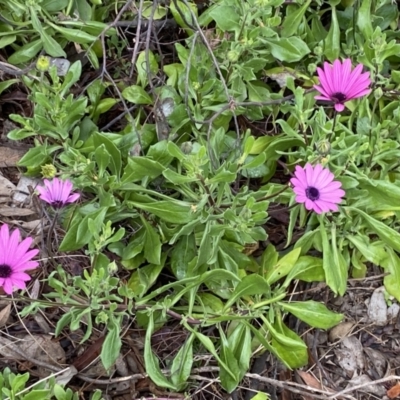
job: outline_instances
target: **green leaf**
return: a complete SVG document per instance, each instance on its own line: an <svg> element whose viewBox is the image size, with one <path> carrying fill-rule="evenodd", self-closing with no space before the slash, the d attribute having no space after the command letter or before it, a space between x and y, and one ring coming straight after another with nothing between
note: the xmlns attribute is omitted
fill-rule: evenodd
<svg viewBox="0 0 400 400"><path fill-rule="evenodd" d="M154 3L151 1L143 1L143 9L142 16L148 20L151 16L153 20L157 20L161 19L165 17L167 13L167 8L159 4L156 4L155 9L153 14L153 7Z"/></svg>
<svg viewBox="0 0 400 400"><path fill-rule="evenodd" d="M110 162L111 156L107 150L104 144L100 145L102 146L97 147L94 153L94 155L98 168L98 174L101 178L104 174L104 173Z"/></svg>
<svg viewBox="0 0 400 400"><path fill-rule="evenodd" d="M107 371L113 366L119 355L122 344L121 338L120 325L121 322L119 320L115 321L111 319L108 325L108 332L104 341L101 352L100 356L102 363L104 367Z"/></svg>
<svg viewBox="0 0 400 400"><path fill-rule="evenodd" d="M65 52L57 41L43 31L41 35L41 39L42 41L43 47L47 54L53 57L64 57L66 58L67 56Z"/></svg>
<svg viewBox="0 0 400 400"><path fill-rule="evenodd" d="M365 178L361 178L358 180L360 188L368 190L368 194L372 196L375 200L383 205L387 205L392 207L395 209L399 209L400 189L398 183L392 183L388 181L380 180L370 180Z"/></svg>
<svg viewBox="0 0 400 400"><path fill-rule="evenodd" d="M348 271L348 266L344 257L342 249L338 249L336 242L336 226L332 223L331 233L332 247L332 251L331 270L333 263L334 268L337 272L336 274L339 285L336 288L338 294L342 296L345 292L347 287Z"/></svg>
<svg viewBox="0 0 400 400"><path fill-rule="evenodd" d="M49 26L50 24L54 29L62 34L68 41L81 44L92 43L96 41L97 37L89 34L82 30L67 28L56 25L49 22Z"/></svg>
<svg viewBox="0 0 400 400"><path fill-rule="evenodd" d="M137 268L132 274L128 282L128 286L136 297L139 298L143 297L153 285L154 285L163 269L166 258L166 254L165 254L158 265L151 264L143 267Z"/></svg>
<svg viewBox="0 0 400 400"><path fill-rule="evenodd" d="M258 329L244 320L241 322L250 328L250 329L253 333L255 337L253 340L252 345L252 349L259 348L260 344L278 358L280 359L280 358L277 352L274 347L270 344L268 340L265 338L269 336L269 335L264 326ZM281 359L282 363L287 367L290 368L290 367L284 359Z"/></svg>
<svg viewBox="0 0 400 400"><path fill-rule="evenodd" d="M107 211L107 207L103 207L95 212L90 213L83 218L79 213L76 213L72 221L71 225L63 239L58 250L63 251L71 251L75 250L80 249L90 241L93 236L88 227L88 223L89 219L92 219L101 226Z"/></svg>
<svg viewBox="0 0 400 400"><path fill-rule="evenodd" d="M157 74L159 69L157 61L152 51L147 50L139 53L136 63L136 67L138 75L139 81L142 87L146 87L148 84L150 78L151 81L156 74ZM128 101L132 101L134 103L138 103L131 100L127 98ZM130 88L133 86L130 87L124 90L124 91ZM142 102L137 104L143 104ZM150 103L144 103L147 104L152 104ZM148 60L148 65L147 63Z"/></svg>
<svg viewBox="0 0 400 400"><path fill-rule="evenodd" d="M287 337L294 341L297 345L288 346L284 345L273 337L271 343L274 348L278 354L280 359L285 360L285 363L289 365L291 369L292 368L299 368L307 364L308 360L308 351L306 346L302 339L294 332L287 327L282 321L280 316L277 316L276 322L273 325L276 331L282 335Z"/></svg>
<svg viewBox="0 0 400 400"><path fill-rule="evenodd" d="M233 6L223 5L219 5L213 9L209 14L211 18L215 21L219 29L223 31L233 31L240 32L240 15L237 11Z"/></svg>
<svg viewBox="0 0 400 400"><path fill-rule="evenodd" d="M99 147L104 145L111 157L109 167L111 172L118 178L119 178L121 171L122 164L121 153L117 146L103 134L98 132L92 134L93 141L95 148Z"/></svg>
<svg viewBox="0 0 400 400"><path fill-rule="evenodd" d="M176 278L179 280L183 279L187 277L188 268L188 264L194 259L197 254L197 249L194 235L186 235L180 237L173 247L171 253L171 268Z"/></svg>
<svg viewBox="0 0 400 400"><path fill-rule="evenodd" d="M27 153L18 161L18 165L30 168L35 168L40 166L44 164L48 161L49 157L49 153L47 147L47 146L42 145L40 146L29 149Z"/></svg>
<svg viewBox="0 0 400 400"><path fill-rule="evenodd" d="M307 0L304 4L295 11L290 13L284 20L282 26L281 35L284 37L288 37L293 35L298 32L298 28L303 18L306 11L311 3L311 0ZM293 7L288 6L286 11L292 10ZM295 4L294 7L298 7Z"/></svg>
<svg viewBox="0 0 400 400"><path fill-rule="evenodd" d="M320 218L320 228L319 230L322 242L323 260L323 266L325 273L326 281L327 285L331 288L334 293L343 295L346 289L347 282L345 277L347 273L347 269L344 275L344 273L342 260L339 258L336 246L333 251L329 242L325 227L325 222L323 218ZM342 263L339 265L333 264L334 257L336 257L336 261Z"/></svg>
<svg viewBox="0 0 400 400"><path fill-rule="evenodd" d="M148 262L152 264L159 265L161 258L161 246L162 246L159 235L156 231L146 220L142 215L141 219L146 232L145 236L144 251L144 255Z"/></svg>
<svg viewBox="0 0 400 400"><path fill-rule="evenodd" d="M121 181L122 183L129 182L135 182L140 181L147 176L149 179L153 179L157 177L163 173L166 168L158 162L145 157L138 157L134 156L128 158L128 162L125 168Z"/></svg>
<svg viewBox="0 0 400 400"><path fill-rule="evenodd" d="M282 345L290 348L291 347L296 347L300 346L304 348L308 348L307 347L304 342L299 343L297 339L293 339L278 331L265 316L261 316L261 318L264 323L263 325L269 333L273 339L280 343Z"/></svg>
<svg viewBox="0 0 400 400"><path fill-rule="evenodd" d="M193 342L195 337L193 333L192 333L178 352L175 356L171 366L171 380L176 387L177 387L177 391L182 391L188 384L188 379L190 375L193 362Z"/></svg>
<svg viewBox="0 0 400 400"><path fill-rule="evenodd" d="M286 151L293 147L305 147L304 141L298 138L281 136L275 136L272 141L266 141L266 147L264 151L266 156L266 160L278 160L281 156L278 152ZM258 144L259 147L263 144L257 140Z"/></svg>
<svg viewBox="0 0 400 400"><path fill-rule="evenodd" d="M373 34L372 19L371 12L372 0L364 0L359 4L361 5L356 14L357 18L357 25L363 35L366 40L371 38Z"/></svg>
<svg viewBox="0 0 400 400"><path fill-rule="evenodd" d="M256 295L260 294L261 295L266 294L270 292L270 287L267 281L259 275L254 274L248 275L244 277L241 281L236 287L231 296L229 300L225 305L225 309L227 309L238 300L243 296Z"/></svg>
<svg viewBox="0 0 400 400"><path fill-rule="evenodd" d="M275 58L281 61L290 63L299 61L303 59L306 55L310 53L310 49L304 41L298 37L294 36L295 37L277 39L269 38L265 39L265 42L269 45L271 53Z"/></svg>
<svg viewBox="0 0 400 400"><path fill-rule="evenodd" d="M333 62L335 60L339 58L340 50L340 30L337 18L336 7L332 7L331 21L331 25L327 36L324 42L324 53L329 61Z"/></svg>
<svg viewBox="0 0 400 400"><path fill-rule="evenodd" d="M145 203L129 202L132 206L153 214L168 222L182 225L189 223L193 219L192 208L191 204L186 202L175 200L170 200L168 201L162 200L152 203Z"/></svg>
<svg viewBox="0 0 400 400"><path fill-rule="evenodd" d="M69 90L80 78L82 70L82 64L80 60L79 60L71 64L65 77L64 76L64 81L61 86L62 90L61 91L61 95L64 96L68 94ZM77 99L75 104L78 103L84 104L86 109L87 101L87 99L83 98L78 98L80 99Z"/></svg>
<svg viewBox="0 0 400 400"><path fill-rule="evenodd" d="M188 176L182 175L173 171L169 169L165 169L162 173L165 178L170 182L174 184L180 185L186 183L190 183L198 181L198 179Z"/></svg>
<svg viewBox="0 0 400 400"><path fill-rule="evenodd" d="M74 0L76 9L78 13L80 19L86 22L91 20L92 18L92 9L90 5L88 4L87 0Z"/></svg>
<svg viewBox="0 0 400 400"><path fill-rule="evenodd" d="M263 392L257 392L252 398L252 400L269 400L270 398L270 397L267 393Z"/></svg>
<svg viewBox="0 0 400 400"><path fill-rule="evenodd" d="M220 356L222 361L223 359L224 364L229 366L229 371L222 367L220 367L219 377L221 382L221 386L229 393L232 393L237 387L241 379L241 375L237 359L235 357L229 345L224 337L224 333L220 328L220 336L222 337L220 347ZM233 374L236 378L231 378Z"/></svg>
<svg viewBox="0 0 400 400"><path fill-rule="evenodd" d="M400 252L400 234L395 230L391 228L385 224L379 221L362 211L358 209L351 207L347 207L348 209L353 211L357 213L362 216L362 217L374 234L379 235L380 239L397 251Z"/></svg>
<svg viewBox="0 0 400 400"><path fill-rule="evenodd" d="M18 65L23 64L31 60L40 52L43 47L42 39L38 39L30 42L24 45L14 52L8 59L9 64Z"/></svg>
<svg viewBox="0 0 400 400"><path fill-rule="evenodd" d="M269 270L265 276L267 282L270 284L274 283L280 279L286 276L293 268L297 261L299 257L301 252L301 248L296 248L291 251L279 260L272 270Z"/></svg>
<svg viewBox="0 0 400 400"><path fill-rule="evenodd" d="M15 42L17 38L17 36L12 34L6 36L0 37L0 49L1 49Z"/></svg>
<svg viewBox="0 0 400 400"><path fill-rule="evenodd" d="M154 313L152 312L149 317L148 327L146 333L144 349L144 356L146 371L149 375L150 378L157 386L171 389L176 391L177 389L175 385L169 382L165 375L161 371L158 361L155 355L153 354L151 344L151 340L154 329Z"/></svg>
<svg viewBox="0 0 400 400"><path fill-rule="evenodd" d="M346 239L350 241L358 250L362 256L364 258L368 261L377 265L381 265L381 263L387 256L382 243L382 241L380 245L375 243L371 243L369 239L366 236L359 234L355 235L346 235Z"/></svg>
<svg viewBox="0 0 400 400"><path fill-rule="evenodd" d="M400 259L395 252L391 248L387 248L388 257L382 262L382 266L389 275L385 276L383 281L386 289L389 294L393 296L400 302Z"/></svg>
<svg viewBox="0 0 400 400"><path fill-rule="evenodd" d="M241 380L246 372L248 372L250 364L250 360L252 355L251 343L252 339L250 330L247 326L242 324L238 322L235 328L230 334L228 338L228 343L233 355L237 361L240 370L239 381Z"/></svg>
<svg viewBox="0 0 400 400"><path fill-rule="evenodd" d="M229 365L220 357L214 346L214 345L209 337L201 333L196 331L189 326L184 322L186 329L193 333L206 349L214 356L218 363L220 368L224 370L225 377L224 381L227 382L226 375L229 376L230 380L234 382L237 382L237 377L234 372L230 369Z"/></svg>
<svg viewBox="0 0 400 400"><path fill-rule="evenodd" d="M178 25L185 29L186 33L190 35L193 33L192 29L188 28L188 24L194 26L193 16L195 19L197 16L198 12L196 4L188 2L183 2L179 0L175 0L170 3L169 8L174 18Z"/></svg>
<svg viewBox="0 0 400 400"><path fill-rule="evenodd" d="M43 0L41 3L41 7L47 11L50 12L55 12L60 11L67 7L69 2L69 0Z"/></svg>
<svg viewBox="0 0 400 400"><path fill-rule="evenodd" d="M51 398L51 390L49 389L33 389L31 392L23 396L21 400L41 400Z"/></svg>
<svg viewBox="0 0 400 400"><path fill-rule="evenodd" d="M325 281L325 275L323 267L323 262L321 258L314 257L310 256L302 256L298 258L298 259L293 269L289 273L283 285L282 286L286 289L293 280L297 279L308 282Z"/></svg>
<svg viewBox="0 0 400 400"><path fill-rule="evenodd" d="M345 315L335 313L327 309L326 306L321 303L315 301L309 300L310 301L293 302L287 303L281 302L277 303L286 311L289 312L304 322L313 327L323 329L328 329L336 325L341 322Z"/></svg>
<svg viewBox="0 0 400 400"><path fill-rule="evenodd" d="M24 387L26 383L29 379L29 373L26 373L22 374L14 375L13 379L10 379L10 385L13 392L18 392Z"/></svg>
<svg viewBox="0 0 400 400"><path fill-rule="evenodd" d="M219 282L223 280L229 280L233 282L238 282L240 279L236 275L231 272L221 269L215 269L204 273L198 276L186 278L179 281L168 284L154 290L147 296L141 300L136 302L137 305L147 304L149 300L166 292L173 288L178 287L180 288L185 287L184 291L181 291L180 296L182 296L187 292L200 285L204 283L206 284L210 282Z"/></svg>
<svg viewBox="0 0 400 400"><path fill-rule="evenodd" d="M136 85L131 85L123 90L122 93L123 98L132 103L137 104L151 104L154 102L153 101L149 94L147 94L145 90L140 86Z"/></svg>
<svg viewBox="0 0 400 400"><path fill-rule="evenodd" d="M265 163L266 159L266 155L265 153L261 153L256 156L257 157L252 156L248 156L246 159L245 163L242 167L242 169L246 169L247 170L256 168ZM245 172L249 173L248 171Z"/></svg>

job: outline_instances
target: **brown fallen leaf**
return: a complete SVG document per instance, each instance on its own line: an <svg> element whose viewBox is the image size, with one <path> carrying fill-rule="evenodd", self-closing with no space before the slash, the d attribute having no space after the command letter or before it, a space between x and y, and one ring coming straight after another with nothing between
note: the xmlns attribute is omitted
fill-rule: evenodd
<svg viewBox="0 0 400 400"><path fill-rule="evenodd" d="M304 371L303 371L300 370L296 371L300 377L301 377L305 384L313 388L322 390L322 386L320 382L312 375L311 374Z"/></svg>
<svg viewBox="0 0 400 400"><path fill-rule="evenodd" d="M311 374L307 372L299 370L295 372L299 375L306 385L312 388L322 390L328 391L332 393L336 392L332 389L326 386L322 387L321 383ZM304 396L304 400L311 400L314 398L312 397Z"/></svg>
<svg viewBox="0 0 400 400"><path fill-rule="evenodd" d="M387 395L390 399L394 399L398 397L400 397L400 383L398 383L395 385L387 391Z"/></svg>
<svg viewBox="0 0 400 400"><path fill-rule="evenodd" d="M0 176L0 203L6 203L10 201L12 193L16 188L16 186L11 182L7 179L1 175Z"/></svg>
<svg viewBox="0 0 400 400"><path fill-rule="evenodd" d="M0 168L15 167L19 161L26 152L26 149L18 149L7 147L0 146Z"/></svg>
<svg viewBox="0 0 400 400"><path fill-rule="evenodd" d="M65 363L65 352L58 342L51 339L53 339L51 335L38 335L26 334L10 340L0 336L0 354L4 357L11 359L24 360L28 361L34 365L38 365L38 369L37 369L39 376L47 376L50 371L41 365L47 365L60 368L59 367Z"/></svg>
<svg viewBox="0 0 400 400"><path fill-rule="evenodd" d="M100 337L83 352L80 356L76 358L72 365L79 371L83 370L85 368L89 365L100 355L102 347L103 341L104 343L105 337L103 336L101 337Z"/></svg>
<svg viewBox="0 0 400 400"><path fill-rule="evenodd" d="M0 312L0 327L1 327L5 326L10 315L11 307L11 303L10 303L4 307Z"/></svg>
<svg viewBox="0 0 400 400"><path fill-rule="evenodd" d="M25 208L21 208L5 206L1 206L0 209L0 215L4 217L20 217L27 216L35 214L35 212L29 209Z"/></svg>

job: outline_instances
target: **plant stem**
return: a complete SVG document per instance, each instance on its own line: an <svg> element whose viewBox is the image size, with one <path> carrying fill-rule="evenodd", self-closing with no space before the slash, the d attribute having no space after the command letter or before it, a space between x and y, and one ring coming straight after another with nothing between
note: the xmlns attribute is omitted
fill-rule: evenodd
<svg viewBox="0 0 400 400"><path fill-rule="evenodd" d="M328 139L329 142L331 142L334 136L336 124L338 117L339 119L338 114L338 113L336 110L334 111L333 122L332 131Z"/></svg>

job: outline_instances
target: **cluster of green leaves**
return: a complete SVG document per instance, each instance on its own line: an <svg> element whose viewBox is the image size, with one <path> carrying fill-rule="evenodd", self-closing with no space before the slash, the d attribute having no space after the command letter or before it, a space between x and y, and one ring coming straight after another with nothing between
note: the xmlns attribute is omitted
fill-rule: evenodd
<svg viewBox="0 0 400 400"><path fill-rule="evenodd" d="M65 389L56 382L54 377L51 377L47 380L43 380L39 383L25 387L30 377L28 373L20 374L15 374L11 372L9 368L6 368L0 372L0 398L3 400L79 400L79 393L71 391L71 389ZM94 400L102 400L102 396L100 390L95 390L91 398Z"/></svg>
<svg viewBox="0 0 400 400"><path fill-rule="evenodd" d="M50 161L85 194L88 201L65 215L64 225L67 230L59 251L72 251L86 247L92 265L83 277L70 277L59 268L47 279L54 292L47 295L70 309L58 323L57 332L67 326L74 330L84 320L88 339L93 324L106 324L109 331L101 357L107 369L119 355L122 316L135 312L137 324L147 329L144 354L147 372L156 384L176 391L185 390L193 364L193 352L202 347L219 362L221 385L231 393L248 370L251 357L263 351L270 351L291 369L307 364L307 350L303 340L284 323L289 313L313 327L328 329L343 318L315 301L295 302L285 300L292 281L325 281L336 294L345 294L348 276L364 277L369 263L380 265L388 274L383 281L389 294L400 300L400 244L398 229L400 104L397 99L400 77L396 69L400 48L390 27L397 26L398 10L389 0L348 5L333 1L284 5L284 0L219 0L198 17L195 5L186 1L173 0L170 6L146 7L146 18L161 18L170 13L189 36L185 44L174 44L179 61L161 66L159 56L148 49L138 53L136 62L137 80L133 86L119 86L121 98L111 95L106 84L96 80L78 99L68 92L81 76L80 62L73 64L65 78L58 78L54 69L46 76L22 78L31 91L34 113L32 118L11 117L22 126L8 135L16 141L33 135L36 144L19 163L35 175ZM345 55L369 67L374 84L374 94L365 99L346 103L349 110L335 118L330 108L318 107L310 88L313 84L316 66L326 59L330 61ZM322 217L306 211L302 205L295 205L293 193L284 185L273 180L279 158L291 169L306 162L325 164L338 177L347 195L339 213ZM151 334L174 316L189 333L186 342L168 365L170 377L163 373L151 348ZM270 244L259 258L247 253L248 248L268 239L265 225L271 200L291 207L286 250L282 255ZM132 116L128 114L126 127L120 132L100 132L96 124L100 116L119 101L135 105ZM269 119L272 135L261 136L238 128L238 117L252 124ZM127 283L113 277L116 269L106 250L118 256L125 273L130 273ZM215 21L216 27L206 45L198 30ZM156 75L166 76L165 86L152 87ZM212 326L219 336L212 340L201 331ZM148 107L153 107L156 123L148 121ZM304 230L304 235L294 243L294 230ZM262 187L253 185L255 177ZM25 311L34 312L34 305Z"/></svg>
<svg viewBox="0 0 400 400"><path fill-rule="evenodd" d="M53 57L67 57L65 47L70 43L76 44L86 51L89 59L96 68L99 64L98 57L102 52L99 36L104 32L108 35L116 35L115 29L111 29L103 22L108 15L112 4L100 6L102 2L91 0L92 5L86 0L30 0L26 1L16 0L0 0L1 18L0 23L0 49L9 46L14 50L8 59L9 63L20 65L31 61L42 51Z"/></svg>
<svg viewBox="0 0 400 400"><path fill-rule="evenodd" d="M251 191L246 185L235 192L230 188L241 176L264 162L266 156L249 157L256 140L247 132L240 142L220 128L214 132L211 143L216 154L223 154L215 168L207 152L207 144L200 135L197 141L177 143L166 140L155 142L156 130L153 126L152 139L147 145L130 126L121 134L90 131L100 105L108 102L107 98L101 100L95 94L105 92L97 81L88 91L88 95L75 99L66 91L79 77L80 63L75 63L62 81L52 68L48 79L25 81L32 86L35 111L32 118L11 117L23 126L9 133L9 137L18 140L35 134L36 147L30 149L20 163L34 173L51 159L44 154L51 154L60 170L73 179L77 186L92 196L93 200L65 214L65 225L69 227L60 247L60 251L72 251L86 246L92 267L81 277L70 277L59 267L47 279L54 291L46 295L68 309L58 323L57 334L67 325L73 331L85 321L86 329L82 342L90 337L93 324L107 324L108 332L101 356L104 365L108 369L118 356L121 345L120 335L122 317L136 310L137 320L147 331L145 357L148 371L153 380L162 386L181 390L185 389L192 362L192 345L201 343L216 357L221 367L221 382L229 392L238 385L248 367L252 353L259 348L271 351L290 367L302 366L307 360L306 347L300 337L286 327L282 319L284 314L289 312L313 326L328 328L339 322L343 316L331 313L322 304L311 302L300 305L285 302L286 290L294 279L323 280L322 263L317 259L306 256L300 259L300 250L296 249L280 258L273 246L269 246L260 262L245 254L246 246L268 239L262 225L266 222L269 199L276 194L270 190ZM227 341L214 345L197 329L185 324L191 335L187 343L174 359L171 369L183 368L169 380L162 375L151 349L150 338L155 326L159 327L167 321L166 315L171 311L177 312L185 318L199 319L201 326L215 325L223 333L223 322L229 322ZM104 252L106 248L119 256L123 266L132 272L126 285L111 275L118 269ZM152 291L152 287L167 269L175 276L174 282ZM53 302L42 301L27 307L22 315L34 312L39 307L55 306ZM140 141L142 156L131 156L129 150ZM257 319L264 321L257 329L253 324ZM125 298L129 305L120 307ZM285 277L284 284L275 284Z"/></svg>

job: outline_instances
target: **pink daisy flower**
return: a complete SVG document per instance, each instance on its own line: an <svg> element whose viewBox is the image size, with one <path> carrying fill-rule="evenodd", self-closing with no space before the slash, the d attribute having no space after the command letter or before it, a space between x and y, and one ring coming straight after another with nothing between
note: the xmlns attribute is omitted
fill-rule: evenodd
<svg viewBox="0 0 400 400"><path fill-rule="evenodd" d="M360 64L352 71L351 59L345 59L342 64L340 60L335 60L333 65L326 62L324 64L324 69L317 68L318 76L320 81L320 85L314 85L314 88L322 94L314 97L319 100L334 102L335 111L340 112L345 109L344 102L369 94L371 90L369 88L371 81L369 77L369 72L362 73L363 65Z"/></svg>
<svg viewBox="0 0 400 400"><path fill-rule="evenodd" d="M73 186L71 181L67 180L63 181L55 177L51 182L46 179L45 178L44 183L45 187L37 186L36 189L40 193L39 197L44 201L50 204L55 208L63 208L66 204L75 202L80 196L80 194L76 193L71 194Z"/></svg>
<svg viewBox="0 0 400 400"><path fill-rule="evenodd" d="M296 176L290 180L296 195L296 201L299 203L305 203L306 210L313 210L318 214L330 211L338 211L338 207L337 204L341 202L345 193L341 188L341 182L334 181L334 176L327 168L323 168L319 163L314 168L311 164L307 163L305 167L296 166L294 175Z"/></svg>
<svg viewBox="0 0 400 400"><path fill-rule="evenodd" d="M29 237L20 242L20 233L18 229L16 229L10 234L8 225L4 224L0 229L0 284L3 288L5 293L10 294L14 291L14 287L22 290L26 288L26 281L30 281L31 277L23 271L36 268L39 264L37 261L31 261L32 258L38 254L39 250L36 249L28 251L33 239Z"/></svg>

